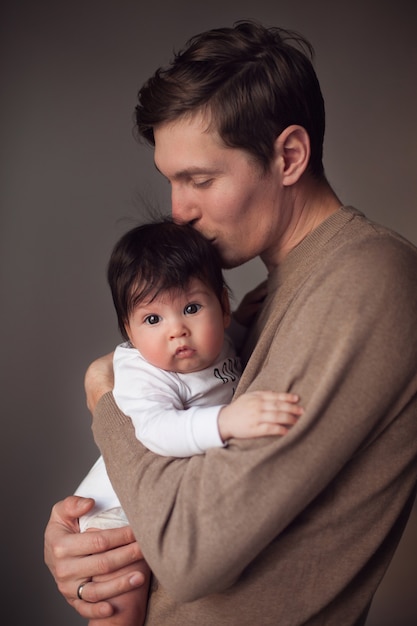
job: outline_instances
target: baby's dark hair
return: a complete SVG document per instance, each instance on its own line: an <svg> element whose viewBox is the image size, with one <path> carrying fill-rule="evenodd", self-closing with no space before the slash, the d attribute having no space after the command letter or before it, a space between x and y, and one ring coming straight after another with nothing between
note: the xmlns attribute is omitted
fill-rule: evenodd
<svg viewBox="0 0 417 626"><path fill-rule="evenodd" d="M173 290L184 291L192 279L197 278L214 291L223 307L224 288L228 288L223 276L220 257L215 247L201 234L188 224L179 225L168 219L140 225L130 230L116 243L109 261L107 275L117 315L119 329L124 339L129 340L125 327L130 315L138 304L146 300L151 301L159 294Z"/></svg>

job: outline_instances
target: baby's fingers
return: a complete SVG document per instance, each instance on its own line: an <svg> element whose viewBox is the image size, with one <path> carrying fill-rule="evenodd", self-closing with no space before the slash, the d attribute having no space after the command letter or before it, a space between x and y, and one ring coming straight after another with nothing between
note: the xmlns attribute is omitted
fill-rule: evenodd
<svg viewBox="0 0 417 626"><path fill-rule="evenodd" d="M300 416L304 413L304 409L298 404L287 402L276 402L273 407L269 407L268 410L273 410L276 414L286 416L284 415L293 416Z"/></svg>
<svg viewBox="0 0 417 626"><path fill-rule="evenodd" d="M286 403L288 404L289 403L293 404L295 403L299 403L300 399L299 395L294 393L278 392L271 392L273 395L276 402Z"/></svg>
<svg viewBox="0 0 417 626"><path fill-rule="evenodd" d="M296 424L299 418L304 413L304 409L297 404L291 402L277 401L276 399L272 400L271 399L267 400L264 399L262 403L262 408L259 417L259 423L266 426L264 427L268 430L268 434L285 434L292 426Z"/></svg>
<svg viewBox="0 0 417 626"><path fill-rule="evenodd" d="M272 419L270 420L267 419L263 421L258 423L257 427L252 431L252 437L277 436L283 436L287 434L294 425L297 420L294 418L294 423L290 423L290 419L287 423L278 422Z"/></svg>
<svg viewBox="0 0 417 626"><path fill-rule="evenodd" d="M261 405L262 411L269 411L277 413L287 413L293 415L299 416L304 413L304 409L299 404L299 396L295 394L288 394L284 393L280 394L263 392L261 398Z"/></svg>

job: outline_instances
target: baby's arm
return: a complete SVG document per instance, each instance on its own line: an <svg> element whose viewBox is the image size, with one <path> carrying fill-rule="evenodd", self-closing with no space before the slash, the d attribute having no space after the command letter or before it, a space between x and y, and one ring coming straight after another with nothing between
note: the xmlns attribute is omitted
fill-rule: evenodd
<svg viewBox="0 0 417 626"><path fill-rule="evenodd" d="M252 391L242 395L235 401L221 409L218 416L218 427L221 438L225 442L232 438L249 438L276 435L285 435L303 413L304 409L298 405L299 397L294 394L265 391Z"/></svg>
<svg viewBox="0 0 417 626"><path fill-rule="evenodd" d="M116 348L114 361L115 379L114 397L121 410L131 417L137 439L153 452L165 456L186 457L206 452L210 448L222 446L232 436L241 438L260 437L264 435L284 435L303 411L296 405L298 398L288 394L278 394L271 392L252 392L242 396L230 405L240 373L231 370L234 353L225 351L211 372L205 372L197 384L198 395L195 389L193 403L186 408L180 396L185 393L179 388L186 387L184 381L173 375L148 364L134 349L123 345ZM223 416L219 422L219 412Z"/></svg>

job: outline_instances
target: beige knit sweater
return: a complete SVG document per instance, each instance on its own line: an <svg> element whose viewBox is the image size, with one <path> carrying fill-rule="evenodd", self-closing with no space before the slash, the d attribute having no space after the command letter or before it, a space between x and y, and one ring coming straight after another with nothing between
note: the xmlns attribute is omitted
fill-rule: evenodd
<svg viewBox="0 0 417 626"><path fill-rule="evenodd" d="M270 293L248 344L247 354L256 343L236 393L251 389L291 390L299 394L306 412L287 436L233 442L225 449L214 449L203 455L185 459L162 458L146 450L136 439L130 419L118 412L110 393L101 399L93 420L94 435L104 457L112 481L155 576L146 626L278 626L313 625L347 626L363 624L374 593L398 543L412 504L417 480L417 250L399 236L370 222L355 209L342 208L311 233L270 277Z"/></svg>

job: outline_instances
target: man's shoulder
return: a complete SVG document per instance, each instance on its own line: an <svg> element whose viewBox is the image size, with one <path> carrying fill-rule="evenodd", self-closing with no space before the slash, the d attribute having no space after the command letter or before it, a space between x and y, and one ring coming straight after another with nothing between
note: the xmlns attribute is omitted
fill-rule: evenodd
<svg viewBox="0 0 417 626"><path fill-rule="evenodd" d="M348 206L346 211L351 211L353 219L345 224L343 228L339 231L338 235L321 258L323 265L328 265L342 273L357 272L361 277L361 281L365 280L367 276L376 278L380 276L395 278L402 272L417 277L417 248L413 243L397 232L367 217L362 213ZM320 272L320 263L317 268Z"/></svg>
<svg viewBox="0 0 417 626"><path fill-rule="evenodd" d="M348 242L351 236L352 245L356 240L359 244L362 240L373 241L377 247L386 248L395 248L408 250L410 254L417 255L417 246L398 232L387 226L369 217L363 213L351 207L345 207L344 210L350 213L353 219L346 224L345 231Z"/></svg>

